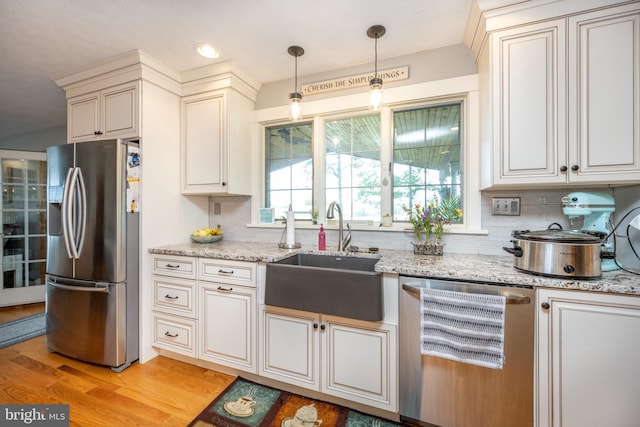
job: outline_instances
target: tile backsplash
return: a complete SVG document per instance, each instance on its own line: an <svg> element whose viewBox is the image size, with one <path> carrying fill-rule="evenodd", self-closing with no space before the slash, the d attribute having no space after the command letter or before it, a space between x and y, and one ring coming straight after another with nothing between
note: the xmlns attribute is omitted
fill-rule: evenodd
<svg viewBox="0 0 640 427"><path fill-rule="evenodd" d="M445 252L494 255L508 255L501 247L510 245L511 231L525 229L536 230L545 229L554 222L568 228L568 219L562 212L561 197L573 191L592 191L607 192L613 194L616 201L616 210L613 221L619 221L624 214L634 207L640 207L640 185L610 189L574 188L543 190L494 190L482 192L482 229L488 233L481 235L457 234L444 234ZM238 196L236 197L211 197L209 201L210 224L214 226L219 223L223 225L225 239L239 241L272 242L276 244L280 241L285 226L269 228L246 227L251 221L251 197ZM353 231L351 243L362 248L375 247L390 249L411 250L412 233L406 232L392 231L380 229L376 231ZM521 201L521 214L517 216L495 216L491 214L492 197L519 197ZM296 240L305 245L315 246L317 242L317 229L296 229ZM337 247L337 231L327 229L327 248ZM220 214L215 216L215 204L219 204Z"/></svg>

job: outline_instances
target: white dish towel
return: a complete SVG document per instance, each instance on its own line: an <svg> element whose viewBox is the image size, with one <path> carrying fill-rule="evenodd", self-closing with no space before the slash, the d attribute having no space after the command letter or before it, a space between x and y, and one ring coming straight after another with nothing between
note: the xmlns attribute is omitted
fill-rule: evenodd
<svg viewBox="0 0 640 427"><path fill-rule="evenodd" d="M504 324L506 297L498 295L476 294L426 288L421 288L421 353L490 368L501 369L504 362Z"/></svg>

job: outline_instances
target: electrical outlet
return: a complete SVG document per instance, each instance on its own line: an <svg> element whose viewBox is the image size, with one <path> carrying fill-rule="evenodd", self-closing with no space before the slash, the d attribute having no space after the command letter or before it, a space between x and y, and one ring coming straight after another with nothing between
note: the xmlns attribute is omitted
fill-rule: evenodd
<svg viewBox="0 0 640 427"><path fill-rule="evenodd" d="M520 216L520 198L518 197L516 198L492 198L492 215Z"/></svg>

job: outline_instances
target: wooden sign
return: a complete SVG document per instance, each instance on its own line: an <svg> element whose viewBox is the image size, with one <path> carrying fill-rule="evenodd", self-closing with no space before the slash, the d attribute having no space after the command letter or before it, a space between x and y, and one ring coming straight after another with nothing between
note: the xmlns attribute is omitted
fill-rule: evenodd
<svg viewBox="0 0 640 427"><path fill-rule="evenodd" d="M374 72L369 73L329 80L306 84L301 85L301 91L303 95L312 95L334 91L354 88L359 87L368 86L371 79L374 78ZM378 71L377 75L385 82L390 82L408 79L409 75L409 67L406 66L398 68Z"/></svg>

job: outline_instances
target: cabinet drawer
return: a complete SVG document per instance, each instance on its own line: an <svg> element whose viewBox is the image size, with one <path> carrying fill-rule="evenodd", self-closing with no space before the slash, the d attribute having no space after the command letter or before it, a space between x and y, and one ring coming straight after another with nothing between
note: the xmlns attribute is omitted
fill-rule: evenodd
<svg viewBox="0 0 640 427"><path fill-rule="evenodd" d="M214 259L207 259L199 258L199 280L220 282L255 287L257 266L256 268L256 263L238 261Z"/></svg>
<svg viewBox="0 0 640 427"><path fill-rule="evenodd" d="M196 317L195 303L196 299L195 292L196 286L195 281L158 276L153 276L154 292L154 306L157 310L169 313L190 317Z"/></svg>
<svg viewBox="0 0 640 427"><path fill-rule="evenodd" d="M195 279L196 277L196 258L172 255L162 255L154 254L152 257L153 262L152 263L153 267L152 273L156 274Z"/></svg>
<svg viewBox="0 0 640 427"><path fill-rule="evenodd" d="M164 315L160 313L154 313L154 345L172 351L193 357L196 357L196 320Z"/></svg>

